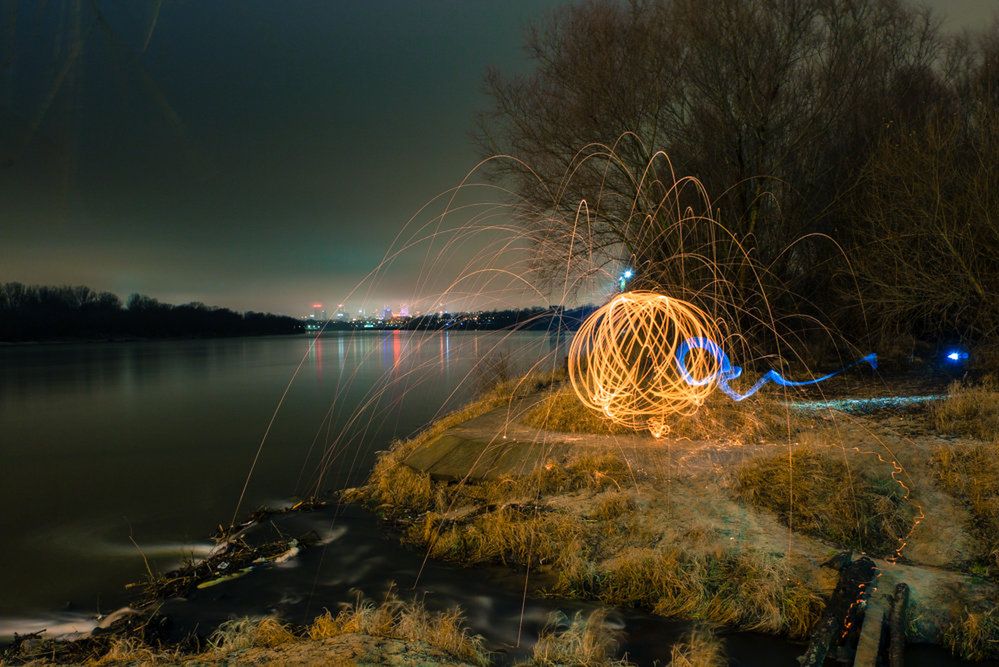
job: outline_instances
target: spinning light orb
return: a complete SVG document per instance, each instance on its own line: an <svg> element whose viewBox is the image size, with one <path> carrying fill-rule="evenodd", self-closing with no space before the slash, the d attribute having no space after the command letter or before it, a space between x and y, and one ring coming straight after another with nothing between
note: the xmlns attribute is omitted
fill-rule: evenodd
<svg viewBox="0 0 999 667"><path fill-rule="evenodd" d="M856 365L866 363L877 368L877 355L869 354L831 373L815 378L800 381L788 380L774 370L768 371L743 393L733 389L728 383L742 375L742 368L734 365L717 341L722 339L718 325L707 313L691 303L650 292L627 292L618 295L587 318L572 341L568 361L570 381L580 401L615 423L637 430L648 429L656 439L669 432L669 417L690 415L702 405L712 391L718 388L736 402L753 395L769 382L788 387L801 387L822 382Z"/></svg>
<svg viewBox="0 0 999 667"><path fill-rule="evenodd" d="M721 360L705 348L690 347L687 342L694 339L719 340L720 332L714 321L707 313L691 303L650 292L627 292L618 295L587 318L573 339L569 353L569 375L572 386L581 401L613 422L637 430L649 429L656 438L668 432L668 417L694 413L717 386L722 374ZM683 372L678 368L677 359L683 353Z"/></svg>

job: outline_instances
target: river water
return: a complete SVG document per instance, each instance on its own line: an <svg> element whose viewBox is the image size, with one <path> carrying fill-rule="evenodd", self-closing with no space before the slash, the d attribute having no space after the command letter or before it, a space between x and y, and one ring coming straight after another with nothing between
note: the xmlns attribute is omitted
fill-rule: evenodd
<svg viewBox="0 0 999 667"><path fill-rule="evenodd" d="M319 487L326 491L361 482L378 452L395 438L410 435L438 415L467 401L498 366L515 373L538 363L549 367L564 354L564 341L542 333L454 333L354 332L330 333L315 341L305 336L0 347L0 638L46 627L52 632L89 629L96 614L111 611L128 600L122 584L141 578L146 570L139 550L161 571L208 549L207 536L231 520L249 470L276 407L282 403L250 478L240 515L262 505L281 505L312 488L322 453L329 448L332 464ZM334 518L327 512L283 520L317 529L327 542L284 567L261 571L169 606L178 634L233 616L274 612L299 623L361 590L377 598L392 580L404 591L412 590L424 556L401 547L376 518L356 507ZM416 587L432 608L461 604L475 632L484 633L493 650L520 656L555 609L570 612L590 607L575 602L521 597L524 576L497 571L485 574L429 562ZM620 609L612 617L623 627L624 647L641 664L668 659L669 647L686 625ZM734 664L791 665L802 648L791 643L746 633L728 634L726 646ZM937 651L913 651L911 664L943 664Z"/></svg>

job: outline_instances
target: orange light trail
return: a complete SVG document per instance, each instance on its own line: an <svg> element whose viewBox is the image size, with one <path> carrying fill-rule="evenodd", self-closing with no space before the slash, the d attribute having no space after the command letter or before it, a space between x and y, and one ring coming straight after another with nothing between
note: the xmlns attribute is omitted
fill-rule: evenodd
<svg viewBox="0 0 999 667"><path fill-rule="evenodd" d="M569 352L569 374L572 386L580 401L615 423L637 430L648 429L656 439L669 432L669 418L693 414L717 386L720 375L719 359L705 350L691 350L686 361L687 373L698 381L692 384L680 373L675 360L680 347L691 338L721 339L719 327L708 313L691 303L652 292L635 291L619 294L587 318L573 339Z"/></svg>

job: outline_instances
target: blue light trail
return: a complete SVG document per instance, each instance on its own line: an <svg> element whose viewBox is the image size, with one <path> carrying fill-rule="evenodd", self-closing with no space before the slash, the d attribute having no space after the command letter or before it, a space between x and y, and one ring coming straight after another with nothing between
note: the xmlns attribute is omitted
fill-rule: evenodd
<svg viewBox="0 0 999 667"><path fill-rule="evenodd" d="M753 395L769 382L788 387L799 387L817 384L833 377L859 364L868 363L872 368L877 369L877 355L873 353L867 355L833 372L814 379L798 381L788 380L774 370L770 370L745 392L741 393L731 388L728 383L742 375L742 367L732 365L728 356L717 343L707 338L690 338L682 343L677 349L675 363L683 379L691 386L702 386L717 380L720 389L736 402L741 401ZM686 357L692 349L703 349L714 357L718 366L717 375L698 379L693 377L689 372L686 365Z"/></svg>

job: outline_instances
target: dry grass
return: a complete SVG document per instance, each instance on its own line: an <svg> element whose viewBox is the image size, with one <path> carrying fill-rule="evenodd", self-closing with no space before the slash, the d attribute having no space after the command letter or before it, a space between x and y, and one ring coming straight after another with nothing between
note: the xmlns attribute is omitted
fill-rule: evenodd
<svg viewBox="0 0 999 667"><path fill-rule="evenodd" d="M378 457L367 486L363 490L367 498L373 501L385 512L394 513L398 511L423 512L434 506L435 500L434 487L428 473L414 470L401 462L405 453L394 449Z"/></svg>
<svg viewBox="0 0 999 667"><path fill-rule="evenodd" d="M947 399L936 402L933 408L933 414L937 428L943 432L970 436L988 442L999 441L999 387L994 380L987 379L980 385L964 385L960 383L954 383L949 387Z"/></svg>
<svg viewBox="0 0 999 667"><path fill-rule="evenodd" d="M894 552L913 525L915 511L905 498L903 489L879 463L875 459L865 460L864 465L851 467L840 455L820 451L810 447L798 447L790 457L783 455L753 458L740 465L736 471L736 492L742 500L756 507L771 511L796 531L816 536L839 546L850 547L876 555L887 555Z"/></svg>
<svg viewBox="0 0 999 667"><path fill-rule="evenodd" d="M631 469L622 458L614 454L606 453L580 456L565 463L549 462L527 476L480 483L436 484L430 494L435 498L432 509L410 524L406 532L407 541L426 546L432 557L467 564L494 562L517 565L562 562L580 552L576 546L584 535L583 526L573 517L540 504L546 496L586 491L591 493L616 492L634 481ZM623 493L613 499L603 499L598 510L608 516L635 508ZM451 510L455 508L479 508L467 517L452 515ZM406 509L390 510L389 513L404 514Z"/></svg>
<svg viewBox="0 0 999 667"><path fill-rule="evenodd" d="M273 617L266 617L262 619L251 619L247 618L228 621L222 624L212 635L209 640L213 653L222 654L254 648L272 648L296 640L295 635L288 627Z"/></svg>
<svg viewBox="0 0 999 667"><path fill-rule="evenodd" d="M411 541L426 545L432 557L468 564L499 562L506 564L549 563L556 561L583 536L581 529L568 515L560 513L508 507L480 515L466 523L447 522L437 513L428 513L422 522L413 525L408 534Z"/></svg>
<svg viewBox="0 0 999 667"><path fill-rule="evenodd" d="M572 433L615 434L634 433L631 429L616 424L581 403L570 386L562 386L548 392L545 397L524 414L521 418L522 423L535 428L552 431Z"/></svg>
<svg viewBox="0 0 999 667"><path fill-rule="evenodd" d="M86 665L93 665L94 667L110 665L141 665L162 664L179 660L179 655L174 652L157 651L138 638L118 638L113 640L107 652L95 659L87 661Z"/></svg>
<svg viewBox="0 0 999 667"><path fill-rule="evenodd" d="M86 663L96 666L117 665L141 665L239 663L239 653L254 649L269 649L295 642L318 641L345 635L359 635L388 638L426 644L462 661L476 665L489 665L489 656L482 637L468 634L460 609L432 613L417 601L403 602L390 590L379 605L359 596L353 604L344 605L335 616L328 611L316 618L304 631L295 632L272 616L259 619L239 619L223 623L210 637L208 650L195 656L156 650L136 638L123 638L114 640L107 651Z"/></svg>
<svg viewBox="0 0 999 667"><path fill-rule="evenodd" d="M697 439L710 438L745 441L774 437L787 433L792 426L790 413L780 402L758 395L738 404L723 396L713 396L692 416L674 418L671 422L668 437ZM616 424L581 403L570 386L561 386L552 390L539 402L524 414L520 421L531 427L553 431L575 433L614 434L635 433L630 429Z"/></svg>
<svg viewBox="0 0 999 667"><path fill-rule="evenodd" d="M614 453L605 452L598 454L584 454L564 463L548 462L517 482L521 488L521 493L530 492L540 496L572 492L584 489L599 491L610 488L619 489L633 479L631 468L626 460Z"/></svg>
<svg viewBox="0 0 999 667"><path fill-rule="evenodd" d="M804 636L821 613L821 599L795 578L784 560L780 557L753 550L732 551L717 553L686 550L681 539L673 539L658 548L638 547L629 549L603 564L599 577L598 597L611 604L639 604L665 616L675 616L770 632L785 632L793 636Z"/></svg>
<svg viewBox="0 0 999 667"><path fill-rule="evenodd" d="M947 627L944 631L944 642L952 652L966 659L978 661L990 658L999 658L999 608L993 607L989 609L975 612L966 610L961 620Z"/></svg>
<svg viewBox="0 0 999 667"><path fill-rule="evenodd" d="M459 608L443 612L430 612L419 601L403 602L390 590L383 601L377 605L359 595L355 603L345 606L334 616L328 611L316 618L306 631L310 639L319 640L346 634L358 633L372 636L424 642L454 657L476 665L489 665L489 656L481 636L470 635L464 624L464 618Z"/></svg>
<svg viewBox="0 0 999 667"><path fill-rule="evenodd" d="M410 523L405 533L407 541L425 547L431 557L466 564L495 563L536 568L548 582L552 593L601 600L613 604L636 604L666 616L690 618L772 632L784 632L797 636L806 633L818 615L821 600L792 575L782 558L754 550L737 551L719 550L716 541L701 534L665 534L646 525L632 488L637 482L625 462L614 454L587 455L563 464L551 463L523 478L464 485L433 484L428 492L434 508ZM571 506L547 504L546 497L562 497L575 492L584 503L578 516Z"/></svg>
<svg viewBox="0 0 999 667"><path fill-rule="evenodd" d="M597 501L596 505L591 513L592 518L606 522L611 522L621 517L625 517L634 512L637 508L636 502L630 494L619 491L605 494Z"/></svg>
<svg viewBox="0 0 999 667"><path fill-rule="evenodd" d="M670 667L724 667L727 663L724 652L724 646L723 641L708 629L696 628L683 640L674 644L671 649Z"/></svg>
<svg viewBox="0 0 999 667"><path fill-rule="evenodd" d="M616 659L619 643L617 638L619 633L607 620L607 612L601 608L592 612L585 618L578 611L571 620L559 613L553 616L535 644L533 652L533 664L545 667L554 667L560 665L573 665L581 667L601 667L611 665L628 665L627 661Z"/></svg>
<svg viewBox="0 0 999 667"><path fill-rule="evenodd" d="M426 546L431 556L468 564L495 562L518 565L533 564L549 578L553 594L599 599L615 605L636 604L662 615L706 620L750 629L805 635L821 610L821 599L793 577L789 568L782 558L754 550L720 552L690 546L700 541L697 535L657 535L659 547L636 546L650 541L650 534L640 528L638 507L626 494L611 492L595 502L596 510L591 521L583 521L569 513L555 510L506 508L479 515L467 522L447 522L439 515L431 514L410 529L410 539Z"/></svg>
<svg viewBox="0 0 999 667"><path fill-rule="evenodd" d="M967 445L951 445L940 447L934 452L933 459L939 481L946 491L958 499L969 509L972 521L969 532L978 540L978 553L974 555L975 564L984 568L984 574L994 576L999 575L999 442L991 444Z"/></svg>

